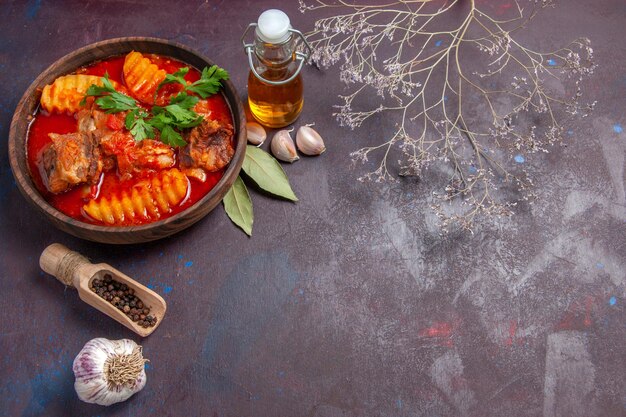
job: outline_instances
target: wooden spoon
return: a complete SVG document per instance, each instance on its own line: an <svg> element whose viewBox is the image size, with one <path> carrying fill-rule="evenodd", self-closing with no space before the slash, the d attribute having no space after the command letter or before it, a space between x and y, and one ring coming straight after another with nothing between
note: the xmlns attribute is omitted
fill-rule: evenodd
<svg viewBox="0 0 626 417"><path fill-rule="evenodd" d="M40 267L46 272L54 276L66 285L76 288L82 300L115 320L144 338L151 334L162 321L166 310L166 303L163 298L153 291L137 282L121 272L107 264L91 264L88 259L60 244L54 243L46 248L42 253L40 259ZM105 274L110 274L114 280L127 285L135 291L135 295L150 309L150 314L158 319L155 326L144 328L135 323L125 314L108 301L102 298L91 289L91 281L95 279L103 279Z"/></svg>

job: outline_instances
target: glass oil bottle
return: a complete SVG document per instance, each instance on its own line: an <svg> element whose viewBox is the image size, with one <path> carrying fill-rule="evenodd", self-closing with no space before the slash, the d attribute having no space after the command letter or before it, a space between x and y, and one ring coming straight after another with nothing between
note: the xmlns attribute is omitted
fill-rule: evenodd
<svg viewBox="0 0 626 417"><path fill-rule="evenodd" d="M257 23L250 24L242 37L242 42L249 59L250 71L248 79L248 100L251 113L262 124L268 127L275 128L286 126L294 122L301 112L303 105L303 85L301 71L311 52L311 48L301 32L291 28L288 16L280 10L270 9L261 14ZM245 37L250 28L255 28L254 35L254 42L250 44L245 44ZM296 50L299 37L305 46L307 54Z"/></svg>

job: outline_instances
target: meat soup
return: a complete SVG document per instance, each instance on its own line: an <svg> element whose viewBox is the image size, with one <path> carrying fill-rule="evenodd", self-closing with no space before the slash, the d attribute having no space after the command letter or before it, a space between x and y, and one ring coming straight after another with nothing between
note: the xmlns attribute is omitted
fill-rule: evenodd
<svg viewBox="0 0 626 417"><path fill-rule="evenodd" d="M43 89L40 107L28 131L27 156L31 177L44 198L60 211L80 221L99 225L124 226L145 224L172 216L197 202L218 183L234 154L234 132L231 111L219 90L221 79L227 79L226 72L216 67L206 68L201 72L178 61L165 57L132 52L125 56L112 58L78 69L74 73L59 78Z"/></svg>

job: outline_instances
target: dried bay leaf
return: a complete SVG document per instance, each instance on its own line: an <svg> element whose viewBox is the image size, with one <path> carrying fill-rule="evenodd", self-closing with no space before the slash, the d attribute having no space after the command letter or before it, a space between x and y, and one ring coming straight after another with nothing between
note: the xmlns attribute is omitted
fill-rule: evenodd
<svg viewBox="0 0 626 417"><path fill-rule="evenodd" d="M284 198L291 201L299 201L291 188L287 177L279 162L266 152L254 146L247 145L246 152L242 168L247 175L262 189L267 192L276 196Z"/></svg>
<svg viewBox="0 0 626 417"><path fill-rule="evenodd" d="M224 197L223 202L225 210L231 221L241 228L248 236L251 236L253 221L253 209L251 200L246 187L242 179L238 176L233 185Z"/></svg>

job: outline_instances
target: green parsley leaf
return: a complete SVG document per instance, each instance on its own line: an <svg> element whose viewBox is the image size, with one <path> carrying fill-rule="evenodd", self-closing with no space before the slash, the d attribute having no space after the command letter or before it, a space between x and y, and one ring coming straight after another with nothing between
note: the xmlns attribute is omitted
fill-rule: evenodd
<svg viewBox="0 0 626 417"><path fill-rule="evenodd" d="M116 92L109 95L102 96L96 99L96 104L107 113L117 113L125 111L138 109L135 100L121 93Z"/></svg>
<svg viewBox="0 0 626 417"><path fill-rule="evenodd" d="M138 116L138 112L137 110L133 110L128 113L125 118L125 125L126 129L130 130L135 122Z"/></svg>
<svg viewBox="0 0 626 417"><path fill-rule="evenodd" d="M170 125L165 125L161 131L161 140L162 142L171 146L185 146L187 143L177 131L173 129Z"/></svg>
<svg viewBox="0 0 626 417"><path fill-rule="evenodd" d="M201 98L206 98L218 92L221 86L221 80L227 80L229 77L228 72L216 65L214 65L209 68L205 67L202 72L201 79L186 87L185 90L198 94Z"/></svg>
<svg viewBox="0 0 626 417"><path fill-rule="evenodd" d="M109 79L106 73L101 79L103 86L92 84L88 89L85 96L79 105L84 105L88 96L99 96L96 100L96 104L107 113L115 113L137 109L138 107L136 101L132 98L116 91Z"/></svg>
<svg viewBox="0 0 626 417"><path fill-rule="evenodd" d="M114 88L109 79L108 74L109 73L105 73L104 77L102 79L104 89L109 92L114 93L116 92L115 88Z"/></svg>
<svg viewBox="0 0 626 417"><path fill-rule="evenodd" d="M165 108L160 106L154 105L151 110L152 115L155 116L156 116L165 112Z"/></svg>
<svg viewBox="0 0 626 417"><path fill-rule="evenodd" d="M158 92L165 85L174 83L178 83L186 87L188 82L184 79L185 75L189 72L189 67L184 67L172 74L166 74L165 80L164 80L158 85L154 95L154 99L156 102L156 97Z"/></svg>
<svg viewBox="0 0 626 417"><path fill-rule="evenodd" d="M202 122L203 117L192 111L184 108L177 104L171 104L164 107L166 111L172 118L174 123L177 127L186 128L195 126Z"/></svg>
<svg viewBox="0 0 626 417"><path fill-rule="evenodd" d="M136 141L141 141L147 138L154 139L154 131L153 127L146 122L143 118L137 118L131 127L130 132L133 136Z"/></svg>
<svg viewBox="0 0 626 417"><path fill-rule="evenodd" d="M190 109L194 107L200 99L194 96L190 96L183 92L178 94L170 100L170 104L176 104L185 109Z"/></svg>
<svg viewBox="0 0 626 417"><path fill-rule="evenodd" d="M172 74L166 74L166 79L159 86L171 83L177 82L185 86L188 84L184 78L187 74L189 72L189 68L188 67L184 67Z"/></svg>
<svg viewBox="0 0 626 417"><path fill-rule="evenodd" d="M97 96L104 95L102 94L109 92L103 87L99 86L95 84L92 84L88 89L85 96L84 100L89 96Z"/></svg>
<svg viewBox="0 0 626 417"><path fill-rule="evenodd" d="M160 139L162 142L171 146L183 146L187 144L183 139L181 134L173 128L174 124L173 118L169 117L165 109L161 107L161 112L153 116L148 122L152 126L159 130L160 134Z"/></svg>
<svg viewBox="0 0 626 417"><path fill-rule="evenodd" d="M150 119L148 121L149 124L154 127L160 131L162 131L165 126L170 124L172 120L163 113L159 114L155 115Z"/></svg>
<svg viewBox="0 0 626 417"><path fill-rule="evenodd" d="M93 84L89 87L84 97L79 104L81 106L85 105L87 97L92 96L99 96L103 95L108 92L114 92L116 91L111 84L108 77L108 73L105 73L101 80L104 86L100 86Z"/></svg>

